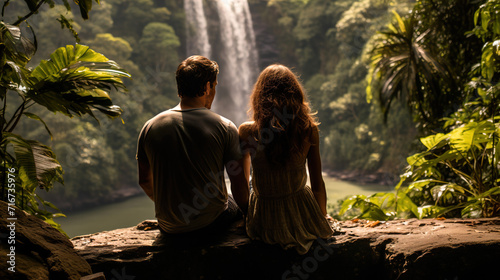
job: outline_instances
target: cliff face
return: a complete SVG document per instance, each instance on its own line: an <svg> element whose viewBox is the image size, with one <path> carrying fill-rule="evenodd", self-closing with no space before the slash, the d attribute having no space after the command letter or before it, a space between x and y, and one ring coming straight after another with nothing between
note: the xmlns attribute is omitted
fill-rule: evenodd
<svg viewBox="0 0 500 280"><path fill-rule="evenodd" d="M293 251L284 251L279 247L249 240L242 227L232 227L228 234L213 242L203 246L195 245L190 240L182 240L168 247L151 246L158 232L156 222L150 221L134 227L76 237L72 241L77 251L91 266L94 272L104 272L106 279L295 279L476 279L496 274L497 270L496 263L500 256L500 217L491 219L403 220L379 223L362 221L351 221L341 222L342 231L329 240L318 240L308 254L300 256Z"/></svg>

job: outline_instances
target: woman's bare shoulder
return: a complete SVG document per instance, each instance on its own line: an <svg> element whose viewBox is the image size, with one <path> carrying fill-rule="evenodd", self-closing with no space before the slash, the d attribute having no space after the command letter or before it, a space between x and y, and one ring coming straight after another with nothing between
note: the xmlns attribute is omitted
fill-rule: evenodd
<svg viewBox="0 0 500 280"><path fill-rule="evenodd" d="M311 143L311 144L315 144L315 143L319 142L319 128L317 124L312 124L309 130L309 135L310 135L309 139Z"/></svg>
<svg viewBox="0 0 500 280"><path fill-rule="evenodd" d="M243 135L247 135L250 134L251 131L254 123L254 121L248 121L241 124L238 129L240 136L243 134Z"/></svg>

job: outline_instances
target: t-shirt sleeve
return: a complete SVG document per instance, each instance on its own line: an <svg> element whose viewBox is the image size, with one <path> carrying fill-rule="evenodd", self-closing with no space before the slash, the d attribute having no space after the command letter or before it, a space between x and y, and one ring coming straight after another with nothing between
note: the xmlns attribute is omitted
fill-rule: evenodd
<svg viewBox="0 0 500 280"><path fill-rule="evenodd" d="M146 123L143 128L142 128L138 138L137 144L136 159L142 161L148 160L147 159L147 155L146 153L144 144L145 140L145 136L148 125L148 123Z"/></svg>
<svg viewBox="0 0 500 280"><path fill-rule="evenodd" d="M238 160L242 158L242 155L240 147L238 131L234 123L230 122L228 126L228 131L227 138L226 149L224 152L224 164L232 160Z"/></svg>

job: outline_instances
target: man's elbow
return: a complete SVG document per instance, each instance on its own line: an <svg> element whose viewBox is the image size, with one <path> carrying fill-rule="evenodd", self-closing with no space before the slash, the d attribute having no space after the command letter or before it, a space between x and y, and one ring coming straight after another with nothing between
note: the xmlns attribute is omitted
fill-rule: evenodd
<svg viewBox="0 0 500 280"><path fill-rule="evenodd" d="M139 182L139 184L143 190L150 199L154 201L153 196L153 189L150 183L148 182Z"/></svg>

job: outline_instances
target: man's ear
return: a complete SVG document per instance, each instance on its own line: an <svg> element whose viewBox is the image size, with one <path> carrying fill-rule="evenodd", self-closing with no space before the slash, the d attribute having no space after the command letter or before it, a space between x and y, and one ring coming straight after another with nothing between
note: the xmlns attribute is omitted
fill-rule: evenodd
<svg viewBox="0 0 500 280"><path fill-rule="evenodd" d="M208 95L209 95L211 91L211 87L210 82L207 82L205 88L205 94Z"/></svg>

